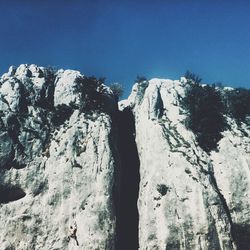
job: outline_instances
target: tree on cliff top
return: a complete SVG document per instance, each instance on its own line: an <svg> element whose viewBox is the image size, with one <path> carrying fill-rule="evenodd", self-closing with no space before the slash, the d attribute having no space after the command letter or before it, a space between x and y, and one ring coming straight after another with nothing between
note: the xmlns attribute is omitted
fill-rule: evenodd
<svg viewBox="0 0 250 250"><path fill-rule="evenodd" d="M120 100L118 99L121 98L124 92L124 90L122 85L118 83L113 83L109 86L113 93L116 99L116 101Z"/></svg>
<svg viewBox="0 0 250 250"><path fill-rule="evenodd" d="M222 137L221 132L226 128L226 122L224 116L225 108L219 91L216 90L214 86L208 86L210 85L202 86L196 83L189 85L186 89L185 98L183 99L182 106L188 111L189 115L186 121L186 127L192 130L196 136L198 143L202 149L208 152L216 148L218 142Z"/></svg>

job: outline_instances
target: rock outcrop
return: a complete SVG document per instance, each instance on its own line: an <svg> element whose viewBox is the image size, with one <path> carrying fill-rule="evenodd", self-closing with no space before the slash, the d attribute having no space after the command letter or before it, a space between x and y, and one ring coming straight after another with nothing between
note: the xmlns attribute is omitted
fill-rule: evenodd
<svg viewBox="0 0 250 250"><path fill-rule="evenodd" d="M110 115L104 113L98 114L86 114L74 108L68 115L63 109L62 116L64 120L61 125L54 121L58 116L58 112L55 108L63 104L68 105L72 102L77 105L80 99L79 93L75 93L74 88L76 77L81 76L79 72L67 70L54 71L33 65L22 65L15 70L11 68L9 73L2 76L0 90L1 102L0 166L1 170L0 205L0 249L54 249L113 249L115 245L115 218L113 197L115 160L117 153L112 145L116 145ZM79 248L75 239L67 240L69 228L75 221L77 225L77 239ZM113 106L114 111L117 106Z"/></svg>
<svg viewBox="0 0 250 250"><path fill-rule="evenodd" d="M229 123L231 124L231 130L224 131L222 140L219 142L218 151L213 151L211 154L211 158L214 168L214 174L217 181L218 187L225 198L232 219L236 243L237 243L239 249L246 249L249 247L250 239L250 167L250 138L249 140L250 131L248 127L243 123L241 129L236 125L234 121L229 119Z"/></svg>
<svg viewBox="0 0 250 250"><path fill-rule="evenodd" d="M233 120L228 130L224 133L217 152L212 151L210 155L203 151L196 142L195 135L185 127L186 111L181 108L180 102L184 96L186 81L183 77L180 81L176 81L160 79L154 79L135 84L128 100L120 102L120 109L129 108L134 112L136 131L136 140L140 161L140 187L138 204L139 214L139 241L140 249L246 249L249 245L249 206L250 202L249 195L249 129L243 125L243 131L239 131Z"/></svg>
<svg viewBox="0 0 250 250"><path fill-rule="evenodd" d="M149 250L153 249L166 250L179 249L196 250L247 250L250 244L250 169L250 130L246 123L237 124L232 118L226 117L228 127L223 133L217 149L208 153L203 150L197 142L195 134L186 128L185 123L188 115L180 103L185 94L186 78L177 81L158 79L136 83L129 98L119 103L119 110L114 96L111 90L99 82L91 79L89 84L87 78L77 71L69 70L55 70L34 65L21 65L17 68L12 67L0 79L0 250L58 249ZM76 234L68 238L70 228L75 222L77 227Z"/></svg>

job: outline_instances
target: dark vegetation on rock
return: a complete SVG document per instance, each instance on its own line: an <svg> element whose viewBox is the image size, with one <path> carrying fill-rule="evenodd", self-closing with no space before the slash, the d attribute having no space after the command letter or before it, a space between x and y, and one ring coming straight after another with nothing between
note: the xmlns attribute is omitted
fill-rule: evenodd
<svg viewBox="0 0 250 250"><path fill-rule="evenodd" d="M182 106L187 109L189 113L186 122L186 126L194 132L197 138L197 141L201 148L207 152L208 152L216 148L218 142L222 137L221 132L226 129L226 122L224 116L225 109L219 92L213 87L207 85L203 86L197 83L190 83L186 89L186 93L185 97L182 101Z"/></svg>
<svg viewBox="0 0 250 250"><path fill-rule="evenodd" d="M184 76L189 82L191 81L197 84L201 83L202 79L200 76L188 70L187 70L184 75Z"/></svg>
<svg viewBox="0 0 250 250"><path fill-rule="evenodd" d="M124 90L122 85L118 83L114 83L109 86L109 87L112 91L114 95L117 102L118 102L121 97L123 96Z"/></svg>
<svg viewBox="0 0 250 250"><path fill-rule="evenodd" d="M58 126L62 125L65 121L69 119L72 114L74 110L73 108L64 104L56 106L52 114L51 121L52 122L54 126Z"/></svg>
<svg viewBox="0 0 250 250"><path fill-rule="evenodd" d="M225 94L225 99L229 115L235 119L238 123L243 122L245 122L248 115L250 115L250 90L248 89L240 88L236 88L236 89L229 91Z"/></svg>
<svg viewBox="0 0 250 250"><path fill-rule="evenodd" d="M104 88L104 78L97 79L97 78L92 76L90 77L78 77L76 80L77 84L75 88L75 91L80 93L81 95L81 100L82 100L79 108L81 112L89 113L90 112L104 111L105 107L104 106L103 92Z"/></svg>
<svg viewBox="0 0 250 250"><path fill-rule="evenodd" d="M44 70L43 75L44 76L46 80L39 93L35 99L35 105L42 108L50 110L53 110L54 106L54 93L55 87L54 83L56 78L56 70L52 68L48 68Z"/></svg>
<svg viewBox="0 0 250 250"><path fill-rule="evenodd" d="M19 137L20 131L21 126L19 121L18 118L17 114L13 114L15 113L11 114L7 117L7 131L14 144L18 144L19 142L18 135Z"/></svg>
<svg viewBox="0 0 250 250"><path fill-rule="evenodd" d="M235 119L238 124L242 122L247 122L247 116L250 115L250 90L239 88L233 90L221 92L221 89L214 84L210 85L201 85L202 79L197 75L188 71L185 75L187 79L187 85L185 95L181 102L182 107L188 111L188 118L185 123L186 127L192 130L196 136L198 143L202 149L208 152L217 148L217 144L222 137L221 133L228 128L227 122L225 116L227 115Z"/></svg>
<svg viewBox="0 0 250 250"><path fill-rule="evenodd" d="M158 184L157 186L157 190L162 196L166 195L169 189L165 184Z"/></svg>
<svg viewBox="0 0 250 250"><path fill-rule="evenodd" d="M137 76L136 80L135 78L135 83L139 84L138 85L137 98L138 96L138 101L140 104L143 98L147 87L148 87L149 83L146 77L144 76Z"/></svg>

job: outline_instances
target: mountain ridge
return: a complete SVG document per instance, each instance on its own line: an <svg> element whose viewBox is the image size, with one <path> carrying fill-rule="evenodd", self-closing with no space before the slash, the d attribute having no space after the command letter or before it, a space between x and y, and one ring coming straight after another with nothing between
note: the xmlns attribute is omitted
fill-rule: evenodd
<svg viewBox="0 0 250 250"><path fill-rule="evenodd" d="M0 172L1 185L0 220L2 221L0 243L2 249L121 249L247 249L249 242L249 226L250 221L249 206L250 158L249 139L250 131L247 123L243 122L239 125L232 117L226 116L229 127L223 131L217 149L206 152L200 147L195 134L184 125L189 114L180 101L185 97L189 79L171 80L156 78L135 83L128 99L117 104L111 90L96 79L87 78L78 71L66 70L54 70L34 65L21 65L2 76L0 82L1 137L0 144ZM73 238L67 241L68 230L75 220L77 224L77 237L79 248Z"/></svg>

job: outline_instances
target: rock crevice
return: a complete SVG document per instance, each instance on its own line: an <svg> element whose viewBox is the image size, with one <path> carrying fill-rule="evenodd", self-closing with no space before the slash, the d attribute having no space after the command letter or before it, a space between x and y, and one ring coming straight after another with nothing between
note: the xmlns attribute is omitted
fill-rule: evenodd
<svg viewBox="0 0 250 250"><path fill-rule="evenodd" d="M78 249L91 250L95 249L106 250L154 250L191 250L195 249L204 250L246 250L250 243L250 203L249 142L250 132L249 127L242 123L240 128L234 120L227 117L230 125L222 134L217 149L208 154L198 145L196 135L185 127L186 114L179 102L184 97L186 80L175 81L163 79L144 80L135 84L128 100L120 101L118 110L116 100L111 90L96 79L84 77L80 72L69 70L54 70L34 65L22 65L17 68L12 68L0 78L0 249L36 250L43 249L55 250L59 249L72 250ZM79 246L69 237L69 229L75 222L77 226L76 236ZM94 96L93 100L88 96Z"/></svg>
<svg viewBox="0 0 250 250"><path fill-rule="evenodd" d="M118 111L118 112L115 118L115 122L117 126L118 132L118 147L120 158L121 163L119 177L119 198L117 206L117 231L116 229L117 237L117 241L116 250L126 250L128 249L135 250L139 248L138 232L139 218L137 203L138 198L140 177L139 170L140 162L138 154L137 147L135 140L136 133L135 128L135 123L134 116L132 112L128 107L122 111Z"/></svg>

